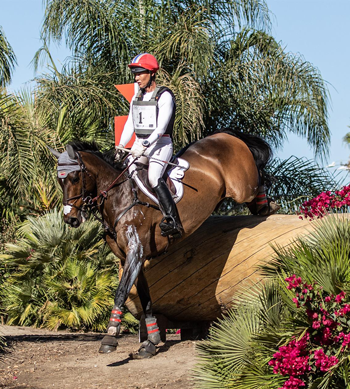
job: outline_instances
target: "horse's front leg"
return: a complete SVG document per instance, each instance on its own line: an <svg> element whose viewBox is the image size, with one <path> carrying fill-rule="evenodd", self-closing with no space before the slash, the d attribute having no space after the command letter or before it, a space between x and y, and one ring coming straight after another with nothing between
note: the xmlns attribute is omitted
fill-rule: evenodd
<svg viewBox="0 0 350 389"><path fill-rule="evenodd" d="M138 352L133 354L133 358L138 359L143 359L153 357L156 353L156 346L161 340L159 328L157 324L157 320L155 316L153 316L152 309L152 303L150 295L147 281L142 270L141 270L138 277L136 285L139 298L140 298L141 303L145 317L146 326L148 335L147 340L143 342Z"/></svg>
<svg viewBox="0 0 350 389"><path fill-rule="evenodd" d="M123 269L123 273L117 289L113 307L107 329L107 335L102 339L99 351L101 353L109 353L116 350L118 344L117 337L119 335L122 315L122 308L138 275L139 275L143 259L143 247L139 239L136 231L132 235L128 236L129 240L128 249L126 255L126 260Z"/></svg>

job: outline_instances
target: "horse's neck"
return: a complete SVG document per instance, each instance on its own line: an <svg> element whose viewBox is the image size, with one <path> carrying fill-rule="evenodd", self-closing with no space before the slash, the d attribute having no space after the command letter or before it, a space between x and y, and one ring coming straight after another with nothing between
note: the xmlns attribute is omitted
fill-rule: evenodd
<svg viewBox="0 0 350 389"><path fill-rule="evenodd" d="M88 158L84 158L84 163L89 173L92 173L96 180L96 187L98 192L107 190L112 183L122 172L116 169L115 169L109 164L98 156L89 153Z"/></svg>

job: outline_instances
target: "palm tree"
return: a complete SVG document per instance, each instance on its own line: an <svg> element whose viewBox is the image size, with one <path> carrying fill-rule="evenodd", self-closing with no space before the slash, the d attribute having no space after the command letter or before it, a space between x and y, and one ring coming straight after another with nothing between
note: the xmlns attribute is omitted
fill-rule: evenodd
<svg viewBox="0 0 350 389"><path fill-rule="evenodd" d="M30 92L23 90L17 95L7 95L3 89L0 93L0 164L1 168L0 183L0 214L10 220L16 214L40 213L55 206L61 195L58 189L54 174L54 162L45 144L57 145L55 135L46 130L35 116L34 109L35 102L34 97Z"/></svg>
<svg viewBox="0 0 350 389"><path fill-rule="evenodd" d="M343 137L343 141L347 144L349 145L350 143L350 133L348 133Z"/></svg>
<svg viewBox="0 0 350 389"><path fill-rule="evenodd" d="M266 169L268 192L269 196L277 200L282 207L282 213L297 213L303 202L315 197L324 191L325 187L328 190L337 190L342 184L342 180L338 178L338 174L333 174L327 169L322 167L313 160L292 156L284 161L277 158L273 159Z"/></svg>
<svg viewBox="0 0 350 389"><path fill-rule="evenodd" d="M4 87L11 81L11 74L16 63L16 57L0 26L0 151L0 165L1 169L0 178L0 213L1 217L0 228L2 239L10 229L11 230L18 218L30 212L38 213L53 207L60 197L52 174L54 164L46 148L45 143L56 145L54 134L49 134L40 124L34 112L34 97L28 90L23 90L16 95L8 94ZM1 247L4 242L1 238Z"/></svg>
<svg viewBox="0 0 350 389"><path fill-rule="evenodd" d="M108 317L110 307L113 303L113 292L117 285L117 266L115 257L105 245L102 237L103 231L99 221L87 221L78 229L71 229L64 223L62 213L54 210L39 218L29 217L20 228L17 243L6 244L6 252L0 255L1 268L6 265L7 272L6 277L1 279L1 296L2 308L6 315L8 324L43 326L53 329L61 327L76 329L102 329Z"/></svg>
<svg viewBox="0 0 350 389"><path fill-rule="evenodd" d="M66 4L56 0L46 0L46 9L42 35L44 42L65 40L75 56L65 75L71 79L76 87L90 79L92 74L101 75L100 91L107 99L113 88L112 84L130 82L131 78L126 65L135 54L147 51L155 53L164 71L160 73L160 81L174 90L179 106L175 129L175 140L178 147L218 128L229 126L262 135L276 146L282 143L289 131L306 138L319 156L325 156L329 145L329 131L327 123L327 89L317 69L301 57L284 52L280 45L268 33L270 23L268 10L265 0L253 0L218 2L211 0L157 2L151 1L74 0ZM50 106L64 107L71 102L81 100L73 85L63 97L59 88L51 96L48 88L41 88L42 96L48 96L50 100L40 99L41 111L53 112ZM110 131L112 118L105 103L104 129ZM127 113L127 107L118 100L113 103L117 114ZM84 117L85 108L82 104L80 116ZM94 90L90 97L94 101Z"/></svg>
<svg viewBox="0 0 350 389"><path fill-rule="evenodd" d="M11 81L11 77L14 66L17 64L16 57L10 44L9 43L1 26L0 27L0 88L5 86Z"/></svg>

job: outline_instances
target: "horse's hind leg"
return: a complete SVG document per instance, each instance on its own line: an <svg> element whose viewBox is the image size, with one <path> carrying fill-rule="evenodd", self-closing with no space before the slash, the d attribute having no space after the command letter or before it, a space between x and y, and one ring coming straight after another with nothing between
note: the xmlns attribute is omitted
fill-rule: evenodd
<svg viewBox="0 0 350 389"><path fill-rule="evenodd" d="M140 348L136 354L133 354L133 358L138 359L143 359L153 357L156 353L156 346L161 340L160 333L156 317L153 316L152 309L152 304L150 296L148 284L146 279L142 271L141 271L137 280L137 290L145 316L145 319L147 331L147 340L143 342Z"/></svg>
<svg viewBox="0 0 350 389"><path fill-rule="evenodd" d="M113 307L107 329L107 335L102 339L99 351L101 353L109 353L116 350L118 344L117 337L120 332L120 328L122 313L122 308L130 292L131 288L140 272L142 261L142 253L143 251L141 243L137 244L133 244L127 254L122 276L118 286Z"/></svg>
<svg viewBox="0 0 350 389"><path fill-rule="evenodd" d="M273 214L277 212L280 208L281 207L270 198L267 197L266 193L266 189L264 185L260 185L258 189L258 191L257 195L251 202L247 202L246 204L250 211L253 215L266 216L272 215Z"/></svg>

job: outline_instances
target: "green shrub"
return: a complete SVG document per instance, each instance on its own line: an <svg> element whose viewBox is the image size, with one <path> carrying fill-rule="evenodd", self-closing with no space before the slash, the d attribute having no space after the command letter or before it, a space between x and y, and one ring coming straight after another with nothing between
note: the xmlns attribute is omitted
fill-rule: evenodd
<svg viewBox="0 0 350 389"><path fill-rule="evenodd" d="M8 324L24 325L57 329L63 327L75 330L99 330L104 329L108 321L109 315L118 281L118 269L117 260L103 240L103 231L98 221L86 221L78 229L74 229L65 224L61 212L54 210L41 217L37 218L29 217L19 229L16 243L10 243L5 246L5 253L0 255L0 268L6 269L6 274L0 282L1 290L0 295Z"/></svg>
<svg viewBox="0 0 350 389"><path fill-rule="evenodd" d="M208 341L198 344L199 362L194 372L198 388L205 389L233 388L237 389L320 388L347 388L349 384L348 347L343 341L350 337L350 312L344 304L343 317L335 318L337 308L333 304L340 304L341 296L346 296L344 302L350 301L350 224L348 218L335 215L313 223L315 228L308 236L299 238L287 248L275 247L275 255L273 261L260 267L260 272L265 278L263 284L255 286L236 297L234 307L227 317L217 323L211 331ZM311 351L304 354L310 356L306 370L292 376L273 366L273 360L281 361L281 346L292 348L299 342L308 342L297 350L300 354L293 354L295 359L302 356L301 349ZM315 301L321 309L312 313L309 306L300 306L300 295L286 283L285 279L294 279L295 275L305 281L305 285L317 283L319 289L314 288L317 292L309 291L304 297ZM327 296L330 315L323 314L335 323L332 328L334 335L325 342L319 339L325 332L318 333L310 314L319 314L317 320L321 322L321 330L331 324L322 322L323 296ZM313 353L317 351L324 360L332 358L332 362L325 370L320 370ZM337 296L336 303L331 296ZM334 347L329 342L334 340Z"/></svg>

